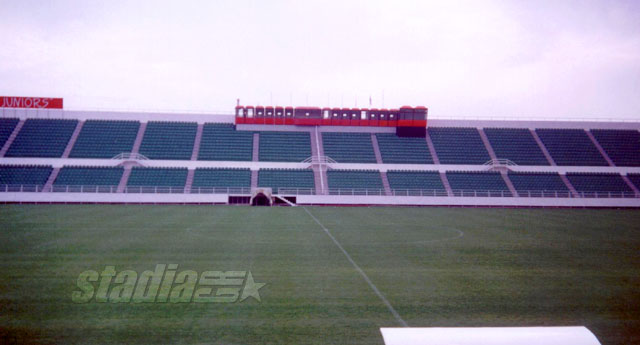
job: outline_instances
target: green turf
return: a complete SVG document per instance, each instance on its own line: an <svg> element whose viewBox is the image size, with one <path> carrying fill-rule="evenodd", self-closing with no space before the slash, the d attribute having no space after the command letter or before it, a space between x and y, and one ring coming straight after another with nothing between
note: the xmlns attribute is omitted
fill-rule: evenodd
<svg viewBox="0 0 640 345"><path fill-rule="evenodd" d="M262 208L213 206L28 205L0 205L0 343L116 343L311 344L382 344L379 327L400 325L394 317L318 224L301 208ZM640 336L640 212L629 210L489 209L444 208L327 208L307 208L326 226L410 326L496 326L585 325L593 331L603 344L639 344ZM250 270L256 282L268 283L260 291L262 303L251 299L230 304L192 303L111 304L101 303L74 304L71 299L79 273L90 268L99 272L106 264L139 272L153 269L156 263L178 263L179 270Z"/></svg>

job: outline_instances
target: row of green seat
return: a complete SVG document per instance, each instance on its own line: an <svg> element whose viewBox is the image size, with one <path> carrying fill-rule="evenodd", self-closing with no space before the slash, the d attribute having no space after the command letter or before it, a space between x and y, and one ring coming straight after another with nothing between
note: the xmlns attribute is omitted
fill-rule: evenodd
<svg viewBox="0 0 640 345"><path fill-rule="evenodd" d="M78 123L78 120L42 119L27 119L17 136L6 153L6 157L61 157Z"/></svg>
<svg viewBox="0 0 640 345"><path fill-rule="evenodd" d="M111 158L121 153L131 152L140 126L139 121L118 121L96 120L87 120L84 123L77 139L69 155L70 158Z"/></svg>
<svg viewBox="0 0 640 345"><path fill-rule="evenodd" d="M79 185L92 186L117 186L121 180L124 169L120 167L101 167L65 166L60 171L54 183L58 186L75 186ZM449 171L445 175L453 191L490 191L501 192L505 196L512 196L500 172L479 172ZM313 170L308 169L260 169L258 173L258 187L272 187L276 192L282 188L312 191L315 187ZM127 185L134 187L149 186L172 187L185 187L188 172L187 168L151 168L133 167ZM251 187L251 171L247 169L219 168L197 168L194 173L193 187ZM518 193L541 192L559 192L568 193L568 188L558 173L538 172L510 172L506 175ZM567 173L566 177L578 192L617 192L632 193L632 189L619 174L605 173ZM327 175L329 189L356 189L381 190L383 186L380 172L375 170L328 170ZM392 190L445 190L438 171L387 171L387 177ZM53 169L49 166L1 165L0 170L0 185L31 185L44 186ZM636 187L640 188L640 174L629 174L628 178Z"/></svg>
<svg viewBox="0 0 640 345"><path fill-rule="evenodd" d="M291 162L301 162L311 156L311 145L310 134L307 132L286 132L264 131L259 134L259 161L266 161Z"/></svg>
<svg viewBox="0 0 640 345"><path fill-rule="evenodd" d="M251 187L251 171L247 169L219 168L199 168L195 169L193 182L192 185L193 188L204 187Z"/></svg>
<svg viewBox="0 0 640 345"><path fill-rule="evenodd" d="M44 186L53 170L51 166L23 165L2 165L0 168L0 185L27 185Z"/></svg>
<svg viewBox="0 0 640 345"><path fill-rule="evenodd" d="M197 123L175 122L149 122L146 127L143 139L138 152L150 159L177 160L190 160L192 155L197 129Z"/></svg>
<svg viewBox="0 0 640 345"><path fill-rule="evenodd" d="M230 161L251 161L253 149L253 132L247 131L237 131L234 125L230 124L206 123L203 127L203 131L197 160Z"/></svg>
<svg viewBox="0 0 640 345"><path fill-rule="evenodd" d="M433 164L433 159L427 145L425 138L413 137L400 137L392 133L378 133L376 136L383 163L392 164Z"/></svg>
<svg viewBox="0 0 640 345"><path fill-rule="evenodd" d="M636 130L625 130L603 129L594 129L590 131L606 153L616 166L621 166L640 167L640 133Z"/></svg>
<svg viewBox="0 0 640 345"><path fill-rule="evenodd" d="M140 125L139 121L86 120L70 154L70 158L110 158L120 153L131 151ZM6 153L6 157L61 157L77 124L78 120L54 119L37 119L29 118L25 123ZM151 159L187 160L191 158L197 129L196 123L150 121L147 125L139 152ZM556 164L563 166L607 166L607 162L583 129L535 129L535 131ZM428 131L441 164L482 164L490 159L477 128L447 127L429 127ZM204 127L198 155L199 160L251 161L253 152L253 131L238 131L233 124L207 123ZM549 164L530 131L524 128L483 128L497 158L508 159L520 165L545 165ZM259 160L266 161L300 162L312 155L309 132L280 132L262 131L260 135ZM325 155L344 163L375 163L376 161L370 133L324 132L322 136ZM606 129L591 129L591 133L616 166L640 166L640 133L636 130ZM424 139L399 137L391 133L378 133L376 136L383 162L390 164L432 164L433 160ZM0 143L4 145L20 120L16 118L1 118L0 123Z"/></svg>
<svg viewBox="0 0 640 345"><path fill-rule="evenodd" d="M0 147L4 146L4 145L12 133L19 122L19 118L0 118Z"/></svg>
<svg viewBox="0 0 640 345"><path fill-rule="evenodd" d="M557 165L564 166L607 166L608 164L604 157L600 153L596 147L583 129L548 129L536 129L537 134L545 146Z"/></svg>
<svg viewBox="0 0 640 345"><path fill-rule="evenodd" d="M258 173L258 187L269 187L276 193L285 189L301 189L305 192L309 192L313 191L315 187L313 171L309 169L300 170L288 169L260 169Z"/></svg>
<svg viewBox="0 0 640 345"><path fill-rule="evenodd" d="M322 135L323 147L325 155L340 163L376 163L376 159L370 133L327 132L323 132Z"/></svg>

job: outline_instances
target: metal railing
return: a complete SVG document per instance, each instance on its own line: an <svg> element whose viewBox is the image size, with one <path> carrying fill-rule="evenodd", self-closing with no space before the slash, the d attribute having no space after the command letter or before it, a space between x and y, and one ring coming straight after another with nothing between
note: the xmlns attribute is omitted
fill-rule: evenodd
<svg viewBox="0 0 640 345"><path fill-rule="evenodd" d="M391 191L392 195L397 196L417 196L440 197L447 197L449 193L445 190L434 189L430 190L418 189L392 189Z"/></svg>
<svg viewBox="0 0 640 345"><path fill-rule="evenodd" d="M139 194L143 193L156 194L214 194L251 195L252 189L248 187L194 187L188 188L183 186L179 187L163 186L127 186L122 189L123 193ZM0 184L0 192L19 192L82 193L118 193L118 186L114 185L105 186L93 185L55 185L46 188L42 185L22 185ZM445 197L449 196L458 197L516 197L510 190L471 190L453 189L450 193L443 189L391 189L391 196ZM592 192L580 191L574 194L570 191L548 190L517 190L517 197L530 198L640 198L640 194L632 191L602 191ZM321 193L327 195L365 196L383 196L387 195L384 189L364 189L342 188L340 189L328 189ZM317 195L315 188L272 188L272 193L279 195Z"/></svg>
<svg viewBox="0 0 640 345"><path fill-rule="evenodd" d="M245 195L251 195L251 187L191 187L189 193L194 194L224 194Z"/></svg>
<svg viewBox="0 0 640 345"><path fill-rule="evenodd" d="M47 192L64 193L116 193L118 186L111 185L109 186L83 185L52 185L50 190L45 190L43 187L43 191Z"/></svg>
<svg viewBox="0 0 640 345"><path fill-rule="evenodd" d="M384 189L328 189L326 194L333 195L351 195L368 196L366 195L373 196L382 196L386 195Z"/></svg>
<svg viewBox="0 0 640 345"><path fill-rule="evenodd" d="M485 166L516 166L518 165L514 162L508 159L503 159L499 158L497 159L493 159L488 161L483 164Z"/></svg>
<svg viewBox="0 0 640 345"><path fill-rule="evenodd" d="M116 160L148 160L148 158L142 154L136 153L127 152L123 152L111 158L111 159Z"/></svg>
<svg viewBox="0 0 640 345"><path fill-rule="evenodd" d="M339 163L330 157L325 155L326 156L312 156L302 161L302 163L315 164L330 164Z"/></svg>
<svg viewBox="0 0 640 345"><path fill-rule="evenodd" d="M272 188L272 194L281 195L314 195L317 193L316 192L315 188L288 188L282 187L280 188Z"/></svg>

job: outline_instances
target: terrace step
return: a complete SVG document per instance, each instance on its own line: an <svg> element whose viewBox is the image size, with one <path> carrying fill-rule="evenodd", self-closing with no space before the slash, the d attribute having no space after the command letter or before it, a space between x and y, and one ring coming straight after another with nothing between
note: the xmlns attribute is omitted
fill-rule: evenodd
<svg viewBox="0 0 640 345"><path fill-rule="evenodd" d="M615 164L597 140L593 135L589 129L586 129L585 131L587 135L591 140L600 153L605 159L610 166L615 166Z"/></svg>
<svg viewBox="0 0 640 345"><path fill-rule="evenodd" d="M320 168L319 165L314 165L312 168L314 175L315 191L317 195L321 195L326 194L326 175L323 180L323 173Z"/></svg>
<svg viewBox="0 0 640 345"><path fill-rule="evenodd" d="M54 168L51 173L44 186L43 191L44 192L50 192L52 189L53 184L57 177L61 169L59 168Z"/></svg>
<svg viewBox="0 0 640 345"><path fill-rule="evenodd" d="M484 128L478 128L478 131L484 145L492 160L497 160L498 158L495 153L492 146L491 145L486 134L483 129Z"/></svg>
<svg viewBox="0 0 640 345"><path fill-rule="evenodd" d="M185 185L185 193L190 193L193 183L195 171L195 169L189 169L188 171L186 180Z"/></svg>
<svg viewBox="0 0 640 345"><path fill-rule="evenodd" d="M434 164L439 165L440 163L438 156L430 136L429 131L426 131L426 135L425 138L428 148L433 160Z"/></svg>
<svg viewBox="0 0 640 345"><path fill-rule="evenodd" d="M452 189L447 178L446 173L442 172L439 173L442 182L447 192L447 195L451 197L453 194Z"/></svg>
<svg viewBox="0 0 640 345"><path fill-rule="evenodd" d="M140 125L131 153L139 153L139 149L142 142L147 125L147 122L141 122Z"/></svg>
<svg viewBox="0 0 640 345"><path fill-rule="evenodd" d="M535 130L536 129L530 128L532 129L529 129L534 139L543 153L550 165L554 166L558 166L557 165L537 134Z"/></svg>
<svg viewBox="0 0 640 345"><path fill-rule="evenodd" d="M251 188L254 189L258 187L258 182L259 170L251 170Z"/></svg>
<svg viewBox="0 0 640 345"><path fill-rule="evenodd" d="M129 166L130 167L125 167L124 172L118 185L116 193L123 193L127 185L127 183L132 171L131 167Z"/></svg>
<svg viewBox="0 0 640 345"><path fill-rule="evenodd" d="M316 152L314 155L319 157L324 156L324 149L322 135L319 133L317 125L312 133L311 132L312 138L312 151L314 146L315 145Z"/></svg>
<svg viewBox="0 0 640 345"><path fill-rule="evenodd" d="M201 142L204 124L199 123L197 129L192 153L191 158L192 161L197 160Z"/></svg>
<svg viewBox="0 0 640 345"><path fill-rule="evenodd" d="M15 139L23 126L25 122L25 120L21 119L17 124L16 126L9 137L0 151L0 157L4 157L4 156Z"/></svg>
<svg viewBox="0 0 640 345"><path fill-rule="evenodd" d="M328 182L326 170L326 166L318 164L313 164L312 168L314 172L314 178L316 194L319 195L324 195L328 193ZM310 133L311 137L311 141L312 157L324 157L324 150L322 136L319 132L316 125L314 129Z"/></svg>
<svg viewBox="0 0 640 345"><path fill-rule="evenodd" d="M377 164L383 164L383 162L381 154L379 147L379 145L376 134L375 133L371 133L371 139L374 150L374 154L375 154ZM385 180L386 182L386 173L384 173L383 184ZM386 191L387 189L388 184L388 180L385 188ZM388 188L389 193L386 195L390 195L390 188L389 190Z"/></svg>
<svg viewBox="0 0 640 345"><path fill-rule="evenodd" d="M81 131L84 124L84 121L78 121L78 122L74 131L65 149L61 158L68 158L75 143Z"/></svg>
<svg viewBox="0 0 640 345"><path fill-rule="evenodd" d="M636 195L636 196L640 195L640 191L632 182L628 177L627 175L621 175L622 178L629 187L633 190Z"/></svg>
<svg viewBox="0 0 640 345"><path fill-rule="evenodd" d="M563 181L567 187L571 192L574 197L579 197L579 194L575 188L566 176L565 174L560 174L560 177Z"/></svg>
<svg viewBox="0 0 640 345"><path fill-rule="evenodd" d="M259 146L260 148L259 140L260 138L259 133L254 133L253 136L253 140L252 157L252 161L256 162L259 161Z"/></svg>
<svg viewBox="0 0 640 345"><path fill-rule="evenodd" d="M518 197L519 196L511 180L510 180L506 171L501 171L501 175L505 183L514 197Z"/></svg>
<svg viewBox="0 0 640 345"><path fill-rule="evenodd" d="M385 191L385 195L390 196L392 195L392 193L390 185L388 178L387 173L383 171L380 171L380 173L383 185Z"/></svg>

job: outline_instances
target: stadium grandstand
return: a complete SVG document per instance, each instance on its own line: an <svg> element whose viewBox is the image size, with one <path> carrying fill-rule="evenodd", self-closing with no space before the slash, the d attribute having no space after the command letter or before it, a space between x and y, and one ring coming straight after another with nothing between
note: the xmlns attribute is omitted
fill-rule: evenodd
<svg viewBox="0 0 640 345"><path fill-rule="evenodd" d="M153 113L0 108L0 204L99 204L95 205L2 205L6 273L0 285L11 287L5 302L9 317L0 329L0 343L11 343L103 343L185 343L382 344L466 344L526 344L551 343L599 345L596 335L611 344L638 343L637 290L638 212L613 208L640 208L640 122L485 120L427 119L428 108L375 109L237 106L231 114ZM176 273L174 269L220 263L224 270L211 272L242 274L234 300L214 299L196 294L178 298L182 284L171 286L170 301L160 295L137 299L149 281L137 283L131 306L119 293L128 282L112 287L108 300L92 290L87 300L77 299L83 270L111 262L126 270L156 263L156 271L143 271L139 276ZM341 206L457 206L461 207L345 207ZM226 303L222 309L200 304L217 301ZM35 281L52 282L44 289Z"/></svg>
<svg viewBox="0 0 640 345"><path fill-rule="evenodd" d="M640 122L618 122L457 120L430 119L427 126L427 108L405 107L393 110L363 109L336 109L238 106L233 114L226 115L82 111L0 108L0 202L210 203L225 204L233 200L248 204L256 190L269 190L273 198L286 198L291 205L414 205L640 207Z"/></svg>

